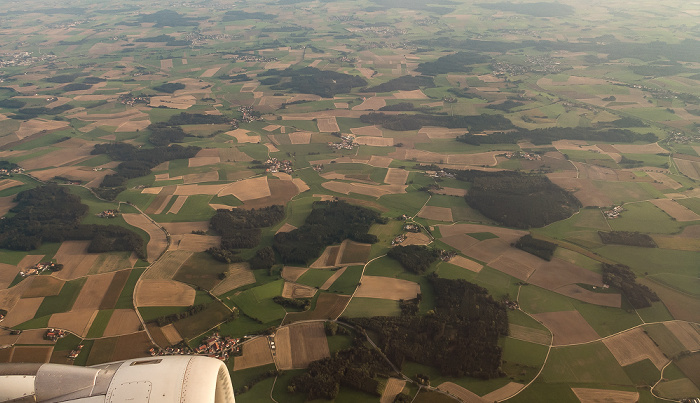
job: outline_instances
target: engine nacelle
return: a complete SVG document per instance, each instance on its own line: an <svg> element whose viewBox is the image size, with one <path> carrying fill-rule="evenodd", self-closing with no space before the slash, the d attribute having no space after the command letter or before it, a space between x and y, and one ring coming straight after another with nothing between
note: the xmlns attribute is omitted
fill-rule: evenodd
<svg viewBox="0 0 700 403"><path fill-rule="evenodd" d="M32 402L119 403L123 402L164 403L235 403L231 380L226 365L215 358L183 355L135 359L98 365L91 367L81 367L57 364L0 364L0 402Z"/></svg>

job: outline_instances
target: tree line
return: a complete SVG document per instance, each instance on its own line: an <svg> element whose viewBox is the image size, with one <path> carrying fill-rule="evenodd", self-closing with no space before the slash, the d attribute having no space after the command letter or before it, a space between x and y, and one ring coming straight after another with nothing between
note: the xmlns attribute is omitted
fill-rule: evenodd
<svg viewBox="0 0 700 403"><path fill-rule="evenodd" d="M527 234L517 240L514 246L524 251L541 258L550 262L557 247L557 245L551 242L533 238L531 234Z"/></svg>
<svg viewBox="0 0 700 403"><path fill-rule="evenodd" d="M556 127L552 128L538 129L533 130L521 129L509 132L498 132L487 135L487 136L468 134L457 136L455 140L472 145L493 144L514 144L522 140L526 140L531 142L536 145L541 145L550 144L554 141L561 140L580 140L596 142L604 142L631 143L637 141L643 141L649 143L658 141L658 137L652 133L640 134L626 129L614 128L602 130L594 128L586 127L564 128L566 127Z"/></svg>
<svg viewBox="0 0 700 403"><path fill-rule="evenodd" d="M614 264L602 263L603 279L604 283L621 291L635 309L650 307L652 303L660 300L656 293L646 286L636 282L636 276L628 266L621 264Z"/></svg>
<svg viewBox="0 0 700 403"><path fill-rule="evenodd" d="M424 126L435 126L451 128L463 128L467 130L477 131L492 130L508 130L514 127L511 121L501 115L483 114L476 116L458 116L415 114L407 114L389 115L379 112L374 112L360 116L360 120L364 123L373 125L377 124L383 127L391 130L400 131L417 130Z"/></svg>

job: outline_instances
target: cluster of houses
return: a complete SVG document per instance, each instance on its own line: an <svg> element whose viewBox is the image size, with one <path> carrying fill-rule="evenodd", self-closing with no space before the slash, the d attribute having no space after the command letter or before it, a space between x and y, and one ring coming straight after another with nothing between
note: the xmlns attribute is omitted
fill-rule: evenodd
<svg viewBox="0 0 700 403"><path fill-rule="evenodd" d="M328 142L328 147L335 149L341 149L352 150L358 144L354 142L355 137L351 134L345 134L340 136L342 141L339 143Z"/></svg>
<svg viewBox="0 0 700 403"><path fill-rule="evenodd" d="M83 346L84 348L83 344L79 344L75 349L70 351L68 355L68 358L71 359L75 359L79 355L82 350Z"/></svg>
<svg viewBox="0 0 700 403"><path fill-rule="evenodd" d="M245 123L249 123L255 121L262 120L262 117L257 113L253 113L254 111L253 107L249 106L239 106L238 111L242 113L242 118L241 120ZM232 121L231 124L237 127L237 121Z"/></svg>
<svg viewBox="0 0 700 403"><path fill-rule="evenodd" d="M421 232L421 229L419 225L418 224L408 223L403 226L403 230L410 232L417 233Z"/></svg>
<svg viewBox="0 0 700 403"><path fill-rule="evenodd" d="M193 351L186 347L171 346L164 349L151 348L149 352L151 356L174 355L203 355L225 361L231 356L240 355L241 349L240 343L249 336L241 338L222 337L219 333L215 332L209 337L201 341L200 345Z"/></svg>
<svg viewBox="0 0 700 403"><path fill-rule="evenodd" d="M257 55L245 54L233 55L233 58L238 62L275 62L280 59L273 57L266 57Z"/></svg>
<svg viewBox="0 0 700 403"><path fill-rule="evenodd" d="M59 271L63 268L62 264L51 262L42 262L32 266L25 270L22 270L18 273L23 277L27 277L40 274L47 270L55 271Z"/></svg>
<svg viewBox="0 0 700 403"><path fill-rule="evenodd" d="M44 340L49 340L54 342L61 338L65 337L66 336L66 332L62 330L59 329L49 328L44 335Z"/></svg>
<svg viewBox="0 0 700 403"><path fill-rule="evenodd" d="M445 250L440 250L440 259L445 262L448 262L457 255L457 252L453 251Z"/></svg>
<svg viewBox="0 0 700 403"><path fill-rule="evenodd" d="M392 240L391 245L394 246L403 243L406 239L406 234L401 234L397 236Z"/></svg>
<svg viewBox="0 0 700 403"><path fill-rule="evenodd" d="M619 218L620 216L622 211L624 210L622 206L616 206L612 208L612 209L604 211L603 214L604 214L606 218L611 219Z"/></svg>
<svg viewBox="0 0 700 403"><path fill-rule="evenodd" d="M429 177L438 178L447 178L451 179L455 178L455 175L451 173L446 172L443 170L439 170L441 171L426 171L426 173Z"/></svg>
<svg viewBox="0 0 700 403"><path fill-rule="evenodd" d="M0 169L0 175L6 175L22 173L24 172L24 168L18 167L14 167L16 168L8 169Z"/></svg>
<svg viewBox="0 0 700 403"><path fill-rule="evenodd" d="M110 210L105 210L97 214L98 217L103 218L114 218L118 216L119 215L119 211L115 209L108 209Z"/></svg>
<svg viewBox="0 0 700 403"><path fill-rule="evenodd" d="M503 155L509 159L515 158L516 159L525 159L531 161L538 161L542 159L541 155L534 153L530 153L522 151L519 151L515 152L507 152Z"/></svg>
<svg viewBox="0 0 700 403"><path fill-rule="evenodd" d="M58 56L51 54L42 54L38 57L33 56L31 52L22 51L18 53L6 53L0 54L0 67L21 66L29 66L46 61L55 60ZM4 79L0 79L0 82L4 82ZM18 46L22 47L22 44L18 44Z"/></svg>
<svg viewBox="0 0 700 403"><path fill-rule="evenodd" d="M514 301L507 299L503 301L507 309L511 310L515 310L519 309L519 303L516 301Z"/></svg>
<svg viewBox="0 0 700 403"><path fill-rule="evenodd" d="M271 173L284 172L289 174L293 173L292 162L288 160L279 160L273 157L265 161L266 171Z"/></svg>
<svg viewBox="0 0 700 403"><path fill-rule="evenodd" d="M117 101L125 105L132 106L136 104L150 104L150 97L146 96L135 96L130 93L128 94L124 94L120 95Z"/></svg>

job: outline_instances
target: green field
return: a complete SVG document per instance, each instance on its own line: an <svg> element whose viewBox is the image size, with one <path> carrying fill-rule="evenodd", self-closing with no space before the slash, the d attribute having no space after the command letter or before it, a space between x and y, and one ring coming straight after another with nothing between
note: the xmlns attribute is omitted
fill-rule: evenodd
<svg viewBox="0 0 700 403"><path fill-rule="evenodd" d="M361 276L362 276L363 266L349 266L345 271L330 287L327 291L340 294L351 295L357 287L359 285Z"/></svg>
<svg viewBox="0 0 700 403"><path fill-rule="evenodd" d="M383 316L398 316L400 312L398 301L372 298L353 298L348 305L342 315L348 317L360 317Z"/></svg>
<svg viewBox="0 0 700 403"><path fill-rule="evenodd" d="M272 297L281 295L284 282L283 280L277 280L264 285L252 288L242 292L231 299L243 312L246 315L252 318L257 319L264 323L283 318L286 313L282 306L277 304L272 301Z"/></svg>
<svg viewBox="0 0 700 403"><path fill-rule="evenodd" d="M542 373L542 380L549 383L558 382L589 383L612 385L631 385L632 383L602 341L578 346L553 348Z"/></svg>

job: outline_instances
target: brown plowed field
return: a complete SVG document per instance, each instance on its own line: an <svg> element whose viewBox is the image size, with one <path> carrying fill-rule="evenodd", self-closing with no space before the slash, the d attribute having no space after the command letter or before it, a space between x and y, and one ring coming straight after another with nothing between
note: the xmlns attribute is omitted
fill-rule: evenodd
<svg viewBox="0 0 700 403"><path fill-rule="evenodd" d="M204 231L206 232L209 228L209 221L202 221L198 222L189 222L167 223L160 224L172 235L179 235L190 234L194 231Z"/></svg>
<svg viewBox="0 0 700 403"><path fill-rule="evenodd" d="M679 189L683 186L678 182L670 178L663 173L653 172L646 172L647 175L656 181L660 182L667 187L674 190Z"/></svg>
<svg viewBox="0 0 700 403"><path fill-rule="evenodd" d="M18 273L19 273L20 269L19 267L8 264L0 263L0 290L6 289L14 280Z"/></svg>
<svg viewBox="0 0 700 403"><path fill-rule="evenodd" d="M481 271L483 267L480 263L474 261L458 255L452 258L449 263L466 269L477 273Z"/></svg>
<svg viewBox="0 0 700 403"><path fill-rule="evenodd" d="M395 144L393 138L388 138L368 136L363 136L361 137L357 137L355 140L356 143L361 145L376 146L392 146Z"/></svg>
<svg viewBox="0 0 700 403"><path fill-rule="evenodd" d="M116 345L110 361L118 361L143 357L147 357L149 349L153 346L145 331L140 331L140 332L118 337L116 339Z"/></svg>
<svg viewBox="0 0 700 403"><path fill-rule="evenodd" d="M312 133L310 132L294 132L288 134L291 144L309 144L311 140L311 137Z"/></svg>
<svg viewBox="0 0 700 403"><path fill-rule="evenodd" d="M300 284L285 282L282 293L282 297L287 298L293 299L300 298L312 298L318 290L316 288Z"/></svg>
<svg viewBox="0 0 700 403"><path fill-rule="evenodd" d="M521 390L525 386L522 384L514 382L511 382L506 385L481 397L486 401L489 402L495 402L504 400Z"/></svg>
<svg viewBox="0 0 700 403"><path fill-rule="evenodd" d="M341 255L339 261L335 264L363 264L367 262L371 249L371 245L369 244L358 243L350 240L345 240L341 246L341 250L339 252Z"/></svg>
<svg viewBox="0 0 700 403"><path fill-rule="evenodd" d="M164 232L146 217L140 214L123 214L122 216L127 223L143 230L147 232L150 238L147 247L147 258L152 261L158 257L167 247L168 243Z"/></svg>
<svg viewBox="0 0 700 403"><path fill-rule="evenodd" d="M284 266L281 274L282 278L286 280L291 282L295 282L300 277L309 269L307 268L300 267Z"/></svg>
<svg viewBox="0 0 700 403"><path fill-rule="evenodd" d="M240 200L244 201L262 198L271 196L270 190L267 177L262 177L242 180L231 184L222 189L218 192L218 196L233 195Z"/></svg>
<svg viewBox="0 0 700 403"><path fill-rule="evenodd" d="M572 298L585 302L596 305L613 307L617 308L621 307L621 294L609 293L597 293L583 288L575 284L570 284L551 290L553 291L566 296Z"/></svg>
<svg viewBox="0 0 700 403"><path fill-rule="evenodd" d="M53 314L49 320L49 327L59 328L71 331L80 337L85 337L92 324L93 320L99 311L95 309L88 309L84 310L74 310L67 312Z"/></svg>
<svg viewBox="0 0 700 403"><path fill-rule="evenodd" d="M37 298L24 298L19 300L8 312L2 324L3 326L12 327L34 318L39 307L42 303L44 299L42 296Z"/></svg>
<svg viewBox="0 0 700 403"><path fill-rule="evenodd" d="M509 329L510 337L521 340L543 345L549 345L551 340L551 335L548 331L544 330L531 328L513 324L509 324Z"/></svg>
<svg viewBox="0 0 700 403"><path fill-rule="evenodd" d="M135 302L137 307L160 306L189 306L193 304L196 292L193 288L183 283L172 280L143 280L137 284L135 292Z"/></svg>
<svg viewBox="0 0 700 403"><path fill-rule="evenodd" d="M674 162L680 171L685 175L695 180L700 180L700 164L699 162L682 159L677 158L673 158Z"/></svg>
<svg viewBox="0 0 700 403"><path fill-rule="evenodd" d="M293 369L292 353L292 349L290 335L290 326L286 326L278 329L274 335L274 339L276 346L276 353L274 358L277 368L281 370L289 370Z"/></svg>
<svg viewBox="0 0 700 403"><path fill-rule="evenodd" d="M5 197L0 197L0 216L4 216L8 213L10 209L14 207L16 204L14 201L15 196L9 196Z"/></svg>
<svg viewBox="0 0 700 403"><path fill-rule="evenodd" d="M414 299L420 292L420 285L414 282L395 278L372 276L362 276L361 283L354 295L356 297L374 298L394 300L407 300Z"/></svg>
<svg viewBox="0 0 700 403"><path fill-rule="evenodd" d="M212 247L218 247L221 242L221 238L217 236L190 234L172 236L172 243L174 247L170 250L176 251L197 252L203 252Z"/></svg>
<svg viewBox="0 0 700 403"><path fill-rule="evenodd" d="M295 178L294 181L276 180L272 180L268 181L269 188L271 196L264 197L245 201L243 207L248 208L261 208L277 204L284 205L300 192L305 186L300 179Z"/></svg>
<svg viewBox="0 0 700 403"><path fill-rule="evenodd" d="M93 275L107 273L132 268L138 259L134 253L129 254L122 252L115 252L113 253L106 253L100 254L97 260L93 264L88 274Z"/></svg>
<svg viewBox="0 0 700 403"><path fill-rule="evenodd" d="M540 266L530 277L528 281L531 283L550 290L556 289L565 285L580 283L588 284L602 287L603 285L601 274L593 272L558 258L553 258L550 262L543 261Z"/></svg>
<svg viewBox="0 0 700 403"><path fill-rule="evenodd" d="M325 266L335 266L338 259L338 257L340 250L340 246L332 246L328 247L328 253L325 260Z"/></svg>
<svg viewBox="0 0 700 403"><path fill-rule="evenodd" d="M604 343L622 367L631 364L647 359L651 360L657 369L661 370L669 361L664 355L659 348L644 332L642 328L636 328L603 340Z"/></svg>
<svg viewBox="0 0 700 403"><path fill-rule="evenodd" d="M350 129L351 133L357 136L367 136L382 137L383 133L379 127L375 126L363 126L365 127L353 128Z"/></svg>
<svg viewBox="0 0 700 403"><path fill-rule="evenodd" d="M544 324L553 334L553 345L557 346L571 344L587 342L601 338L578 311L562 311L560 312L552 312L542 313L531 315Z"/></svg>
<svg viewBox="0 0 700 403"><path fill-rule="evenodd" d="M605 389L574 388L573 388L572 390L581 403L599 403L603 402L608 403L636 403L639 399L639 393L637 392L624 391Z"/></svg>
<svg viewBox="0 0 700 403"><path fill-rule="evenodd" d="M53 346L15 346L12 354L12 358L11 362L16 363L45 363L49 362L54 348Z"/></svg>
<svg viewBox="0 0 700 403"><path fill-rule="evenodd" d="M700 350L700 327L686 322L678 321L664 322L664 324L681 343L684 347L690 351L695 351Z"/></svg>
<svg viewBox="0 0 700 403"><path fill-rule="evenodd" d="M700 220L700 216L691 210L673 200L669 199L654 199L649 201L657 207L661 209L675 220L680 222Z"/></svg>
<svg viewBox="0 0 700 403"><path fill-rule="evenodd" d="M98 309L102 310L109 309L113 309L116 304L121 293L131 273L131 270L123 270L115 273L113 279L104 295Z"/></svg>
<svg viewBox="0 0 700 403"><path fill-rule="evenodd" d="M51 296L57 295L62 288L65 282L50 276L33 276L29 279L25 280L30 282L29 286L22 295L22 298L31 298Z"/></svg>
<svg viewBox="0 0 700 403"><path fill-rule="evenodd" d="M458 385L451 382L444 382L436 387L438 389L447 392L453 396L457 397L461 402L466 403L487 403L487 401L470 391Z"/></svg>
<svg viewBox="0 0 700 403"><path fill-rule="evenodd" d="M320 132L338 132L340 131L335 117L331 117L327 118L323 118L317 119L317 125Z"/></svg>
<svg viewBox="0 0 700 403"><path fill-rule="evenodd" d="M334 274L325 281L324 284L319 287L322 290L328 290L333 283L346 271L347 267L342 267L334 272Z"/></svg>
<svg viewBox="0 0 700 403"><path fill-rule="evenodd" d="M478 240L472 237L465 234L459 234L447 236L443 234L443 238L440 240L464 253L468 249L479 242ZM443 228L442 226L439 228Z"/></svg>
<svg viewBox="0 0 700 403"><path fill-rule="evenodd" d="M389 157L379 156L377 156L373 155L368 162L368 165L375 167L377 167L388 168L391 163L392 163L393 159Z"/></svg>
<svg viewBox="0 0 700 403"><path fill-rule="evenodd" d="M417 233L409 232L405 234L406 238L402 244L403 246L412 245L427 245L432 241L426 234L422 233Z"/></svg>
<svg viewBox="0 0 700 403"><path fill-rule="evenodd" d="M247 262L230 264L228 268L227 277L215 286L211 291L216 295L221 295L240 287L246 285L255 283L255 277Z"/></svg>
<svg viewBox="0 0 700 403"><path fill-rule="evenodd" d="M490 267L514 277L523 280L527 280L530 275L535 271L536 267L534 268L524 264L521 262L505 256L502 256L493 261L488 262Z"/></svg>
<svg viewBox="0 0 700 403"><path fill-rule="evenodd" d="M24 330L17 340L17 344L49 344L53 345L55 342L44 338L46 333L46 329L32 329L28 330Z"/></svg>
<svg viewBox="0 0 700 403"><path fill-rule="evenodd" d="M161 328L160 328L163 335L166 339L169 345L174 345L178 343L183 340L182 336L180 334L174 326L173 324L169 324Z"/></svg>
<svg viewBox="0 0 700 403"><path fill-rule="evenodd" d="M86 276L97 259L99 254L90 254L86 251L90 241L66 241L62 243L54 257L57 262L64 265L64 269L51 275L62 280L72 280L77 278Z"/></svg>
<svg viewBox="0 0 700 403"><path fill-rule="evenodd" d="M429 206L424 206L418 214L419 217L438 221L451 222L453 221L452 212L450 208L443 207Z"/></svg>
<svg viewBox="0 0 700 403"><path fill-rule="evenodd" d="M371 97L364 100L362 104L352 107L352 111L356 111L377 110L382 107L386 106L386 102L384 98Z"/></svg>
<svg viewBox="0 0 700 403"><path fill-rule="evenodd" d="M474 259L487 263L491 262L503 254L511 249L510 244L505 242L499 238L494 239L489 239L482 241L463 252L466 255Z"/></svg>
<svg viewBox="0 0 700 403"><path fill-rule="evenodd" d="M115 273L107 273L105 274L88 276L87 280L81 290L72 308L78 310L84 309L87 310L98 310L103 299L113 280Z"/></svg>
<svg viewBox="0 0 700 403"><path fill-rule="evenodd" d="M247 342L243 345L242 355L234 358L233 370L236 371L260 366L273 363L273 358L267 338L268 337L262 336Z"/></svg>
<svg viewBox="0 0 700 403"><path fill-rule="evenodd" d="M103 336L107 337L124 335L134 333L140 330L141 323L135 311L131 309L116 309L113 313L105 330Z"/></svg>
<svg viewBox="0 0 700 403"><path fill-rule="evenodd" d="M289 326L289 335L291 347L292 364L293 368L298 369L306 368L311 362L330 357L329 349L325 332L324 325L322 322L312 322L295 324Z"/></svg>
<svg viewBox="0 0 700 403"><path fill-rule="evenodd" d="M288 324L297 321L323 319L335 319L342 314L350 300L351 296L346 296L327 293L323 293L317 298L316 308L312 311L308 311L296 313L289 313L285 316L283 324Z"/></svg>
<svg viewBox="0 0 700 403"><path fill-rule="evenodd" d="M169 202L173 196L172 194L164 194L164 192L160 192L155 198L149 205L145 212L147 214L160 214Z"/></svg>

